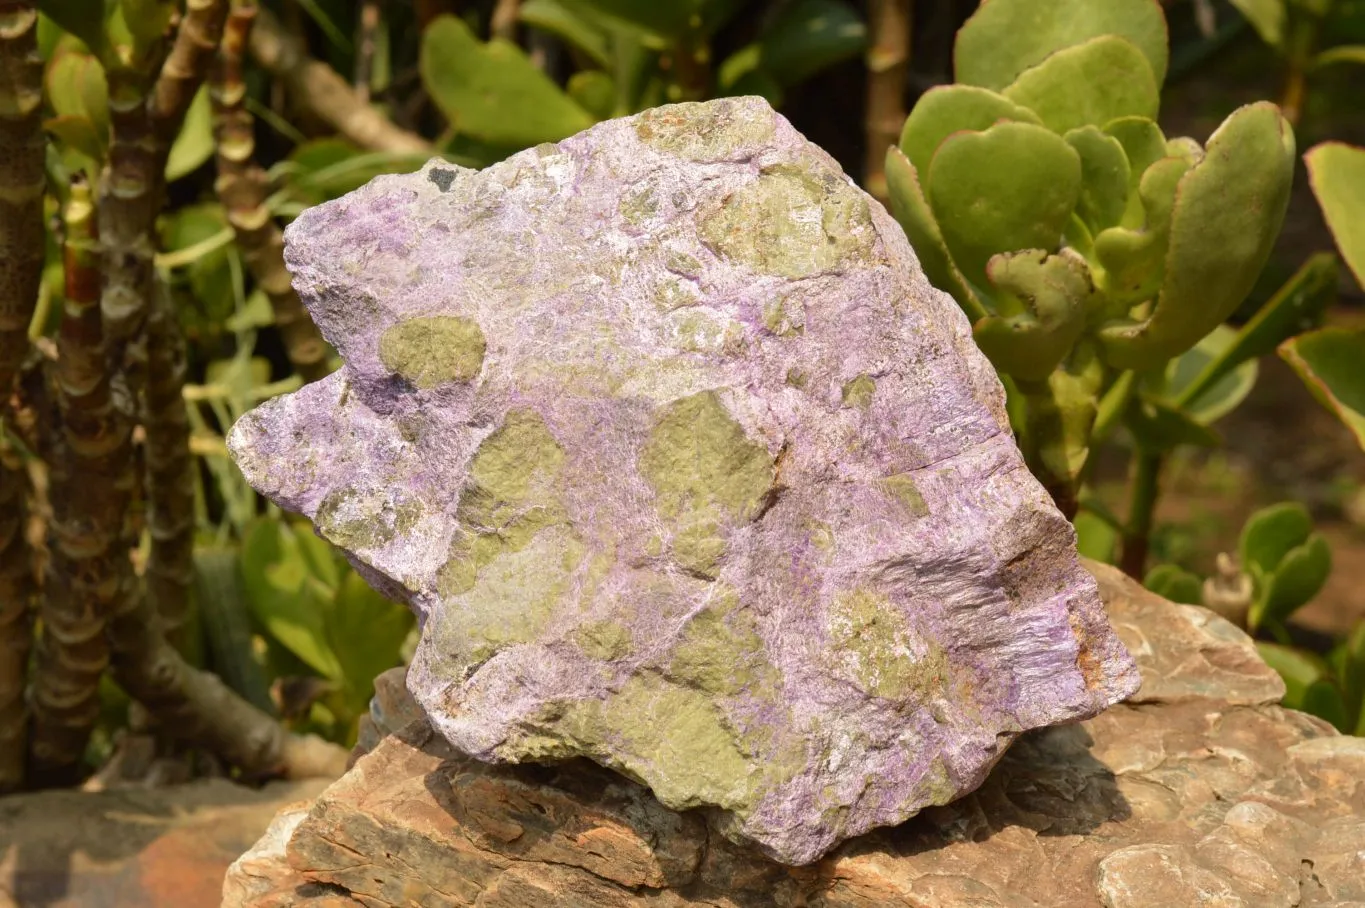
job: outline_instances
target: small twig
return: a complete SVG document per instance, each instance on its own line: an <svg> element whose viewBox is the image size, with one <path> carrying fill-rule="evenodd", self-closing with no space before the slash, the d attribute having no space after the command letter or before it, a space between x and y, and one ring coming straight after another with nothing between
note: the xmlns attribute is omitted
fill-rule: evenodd
<svg viewBox="0 0 1365 908"><path fill-rule="evenodd" d="M490 36L505 40L515 42L517 37L517 26L519 19L521 0L497 0L491 16L490 25Z"/></svg>
<svg viewBox="0 0 1365 908"><path fill-rule="evenodd" d="M327 375L326 344L293 288L291 278L284 261L282 232L267 207L268 177L254 157L254 122L243 103L247 88L242 77L243 54L258 8L249 0L233 6L211 85L217 153L218 178L215 184L248 269L269 300L290 361L303 378L310 381Z"/></svg>
<svg viewBox="0 0 1365 908"><path fill-rule="evenodd" d="M888 148L897 143L906 117L904 98L910 56L913 0L871 0L869 8L870 44L865 58L868 71L865 120L866 154L863 185L871 195L883 201L888 198L884 164Z"/></svg>
<svg viewBox="0 0 1365 908"><path fill-rule="evenodd" d="M379 0L363 0L358 19L358 28L354 83L357 100L363 103L368 103L372 92L373 66L376 49L376 39L381 21L381 13Z"/></svg>
<svg viewBox="0 0 1365 908"><path fill-rule="evenodd" d="M398 127L373 107L359 98L351 86L327 65L309 57L299 39L287 33L269 10L261 9L251 34L250 51L260 65L287 86L291 99L307 108L352 143L367 150L419 153L434 153L431 144L419 136Z"/></svg>

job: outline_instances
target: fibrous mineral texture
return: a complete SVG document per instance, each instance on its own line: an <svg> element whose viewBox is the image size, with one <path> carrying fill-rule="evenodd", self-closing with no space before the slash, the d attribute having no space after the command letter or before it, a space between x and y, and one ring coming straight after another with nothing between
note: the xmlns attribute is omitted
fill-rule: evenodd
<svg viewBox="0 0 1365 908"><path fill-rule="evenodd" d="M256 409L236 425L229 443L251 483L283 506L304 513L384 591L411 603L424 625L408 684L436 729L458 749L485 762L550 762L583 755L645 783L668 808L709 808L722 831L787 863L811 862L839 841L973 791L1010 742L1028 728L1088 718L1137 689L1138 673L1104 618L1094 581L1077 563L1072 530L1025 467L1007 426L1002 389L954 302L929 286L895 221L761 99L746 98L660 108L521 153L480 173L436 161L414 175L381 177L349 196L307 211L289 228L287 256L301 297L346 362L340 373Z"/></svg>

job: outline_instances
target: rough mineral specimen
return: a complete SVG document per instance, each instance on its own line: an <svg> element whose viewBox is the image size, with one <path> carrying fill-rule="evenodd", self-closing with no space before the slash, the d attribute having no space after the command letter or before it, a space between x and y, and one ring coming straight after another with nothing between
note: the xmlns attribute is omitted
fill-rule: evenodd
<svg viewBox="0 0 1365 908"><path fill-rule="evenodd" d="M435 160L417 174L381 177L349 196L307 211L288 229L288 258L298 290L347 365L329 378L259 407L236 425L229 444L251 483L278 503L307 515L385 592L411 603L424 625L408 685L436 728L457 748L483 761L557 761L583 755L646 783L669 808L710 808L722 831L787 863L811 862L841 840L974 790L1011 741L1028 728L1087 718L1136 690L1139 675L1105 619L1093 579L1078 565L1072 530L1025 467L1007 427L1002 390L953 301L930 287L895 221L761 99L748 98L664 107L521 153L479 173Z"/></svg>

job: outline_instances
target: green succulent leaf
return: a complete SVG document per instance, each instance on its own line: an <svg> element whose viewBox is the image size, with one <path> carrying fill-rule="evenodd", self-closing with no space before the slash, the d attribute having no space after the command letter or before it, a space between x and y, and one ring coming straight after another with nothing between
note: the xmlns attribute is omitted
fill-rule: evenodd
<svg viewBox="0 0 1365 908"><path fill-rule="evenodd" d="M108 133L99 129L95 123L83 116L59 116L44 121L43 128L57 139L62 151L75 154L62 156L69 172L84 170L91 179L97 176L107 150Z"/></svg>
<svg viewBox="0 0 1365 908"><path fill-rule="evenodd" d="M200 87L186 112L182 126L173 143L167 159L165 174L168 181L173 181L189 174L205 163L214 154L215 146L212 125L212 109L207 87Z"/></svg>
<svg viewBox="0 0 1365 908"><path fill-rule="evenodd" d="M335 604L328 621L328 639L341 667L344 689L348 695L348 705L355 713L363 709L373 690L372 682L377 675L401 663L401 647L414 623L414 617L409 610L386 599L368 585L357 572L347 569L336 591Z"/></svg>
<svg viewBox="0 0 1365 908"><path fill-rule="evenodd" d="M1182 405L1201 410L1205 399L1225 399L1230 388L1228 377L1251 366L1250 381L1255 382L1254 360L1273 351L1286 338L1313 329L1319 325L1327 308L1335 298L1338 268L1335 257L1328 252L1314 255L1267 301L1250 321L1234 332L1222 325L1178 360L1183 380L1177 381L1172 377L1170 394ZM1185 371L1196 362L1202 362L1196 374ZM1210 359L1202 351L1215 353ZM1229 337L1229 341L1211 339Z"/></svg>
<svg viewBox="0 0 1365 908"><path fill-rule="evenodd" d="M738 5L734 0L670 0L663 2L656 0L559 0L570 11L579 12L637 30L659 41L674 41L690 33L706 34L723 23Z"/></svg>
<svg viewBox="0 0 1365 908"><path fill-rule="evenodd" d="M929 281L936 287L952 295L973 322L985 316L986 310L952 261L939 227L924 197L915 168L898 147L888 149L885 167L892 212L906 234Z"/></svg>
<svg viewBox="0 0 1365 908"><path fill-rule="evenodd" d="M1155 118L1159 103L1159 86L1145 57L1133 44L1117 36L1106 35L1055 52L1038 64L1022 72L1014 82L1001 92L1004 96L1034 111L1050 129L1060 133L1086 125L1101 126L1117 118L1130 116Z"/></svg>
<svg viewBox="0 0 1365 908"><path fill-rule="evenodd" d="M1196 575L1174 564L1161 564L1152 568L1143 580L1143 585L1148 589L1172 602L1194 605L1201 605L1203 600L1202 589L1202 580Z"/></svg>
<svg viewBox="0 0 1365 908"><path fill-rule="evenodd" d="M1365 732L1365 621L1360 621L1336 650L1337 676L1341 679L1343 692L1349 714L1357 716L1357 725L1350 731L1358 736Z"/></svg>
<svg viewBox="0 0 1365 908"><path fill-rule="evenodd" d="M1210 425L1239 406L1255 385L1258 373L1258 364L1254 358L1244 358L1226 368L1211 369L1215 364L1232 362L1230 351L1238 345L1241 333L1225 325L1221 325L1190 349L1169 363L1166 370L1166 397L1202 425ZM1188 393L1195 381L1201 381L1197 394ZM1218 375L1213 381L1203 381L1202 376L1207 373Z"/></svg>
<svg viewBox="0 0 1365 908"><path fill-rule="evenodd" d="M1105 518L1083 507L1077 514L1073 521L1077 536L1077 550L1081 556L1105 563L1113 563L1120 535L1116 526Z"/></svg>
<svg viewBox="0 0 1365 908"><path fill-rule="evenodd" d="M987 265L987 279L996 291L993 296L997 313L977 322L974 328L974 339L998 370L1025 381L1044 381L1070 351L1084 329L1087 301L1093 289L1086 266L1071 255L1050 255L1038 249L995 255Z"/></svg>
<svg viewBox="0 0 1365 908"><path fill-rule="evenodd" d="M1164 81L1168 62L1168 38L1164 14L1157 0L1052 0L1043 4L1033 0L985 0L957 34L954 51L955 81L1000 90L1053 53L1101 36L1114 35L1133 43L1146 58L1159 86Z"/></svg>
<svg viewBox="0 0 1365 908"><path fill-rule="evenodd" d="M1128 159L1120 142L1091 124L1068 132L1063 137L1079 154L1082 167L1082 188L1076 211L1092 235L1118 224L1125 212L1131 174Z"/></svg>
<svg viewBox="0 0 1365 908"><path fill-rule="evenodd" d="M1281 48L1284 42L1287 13L1287 5L1285 0L1231 0L1232 4L1253 27L1264 42L1274 48Z"/></svg>
<svg viewBox="0 0 1365 908"><path fill-rule="evenodd" d="M1127 308L1150 299L1159 291L1163 277L1172 220L1179 185L1190 170L1189 161L1181 157L1165 157L1147 168L1139 185L1138 194L1146 222L1139 228L1120 226L1103 230L1094 240L1094 256L1103 269L1102 288L1109 299Z"/></svg>
<svg viewBox="0 0 1365 908"><path fill-rule="evenodd" d="M616 100L616 88L613 78L599 70L584 70L575 73L567 80L566 91L571 99L594 117L600 120L609 119L612 115Z"/></svg>
<svg viewBox="0 0 1365 908"><path fill-rule="evenodd" d="M797 0L778 9L777 15L759 38L759 66L784 86L796 85L828 67L861 54L867 45L866 26L853 8L841 0Z"/></svg>
<svg viewBox="0 0 1365 908"><path fill-rule="evenodd" d="M1143 226L1145 215L1139 192L1140 183L1147 169L1158 161L1169 156L1166 139L1157 124L1150 119L1139 117L1123 117L1105 124L1103 131L1117 140L1123 148L1129 164L1128 205L1120 224L1132 228Z"/></svg>
<svg viewBox="0 0 1365 908"><path fill-rule="evenodd" d="M1365 449L1365 366L1365 329L1324 328L1291 339L1279 347L1279 354L1296 372L1317 400L1335 414Z"/></svg>
<svg viewBox="0 0 1365 908"><path fill-rule="evenodd" d="M1250 291L1272 249L1287 207L1294 163L1293 131L1274 105L1262 102L1238 109L1211 137L1205 157L1180 181L1172 215L1165 271L1153 313L1138 323L1115 323L1100 330L1107 360L1117 368L1139 368L1174 357L1190 347L1228 317Z"/></svg>
<svg viewBox="0 0 1365 908"><path fill-rule="evenodd" d="M339 683L344 679L344 670L330 643L326 626L336 592L312 573L300 549L299 540L304 534L278 520L259 520L250 527L243 540L242 555L243 581L248 594L248 601L257 620L271 637L324 677Z"/></svg>
<svg viewBox="0 0 1365 908"><path fill-rule="evenodd" d="M107 135L109 127L108 88L104 68L94 56L76 49L69 44L62 44L44 72L44 94L56 117L76 117L88 119L102 135Z"/></svg>
<svg viewBox="0 0 1365 908"><path fill-rule="evenodd" d="M285 185L291 199L304 206L315 205L341 196L358 188L379 174L410 172L419 168L431 157L429 153L415 154L387 152L365 152L343 139L329 137L308 141L295 147L286 162L275 167L285 178Z"/></svg>
<svg viewBox="0 0 1365 908"><path fill-rule="evenodd" d="M535 65L516 44L497 38L481 43L462 20L447 14L434 20L423 33L419 64L424 84L432 98L458 132L489 143L519 148L562 139L592 125L594 118L567 95Z"/></svg>
<svg viewBox="0 0 1365 908"><path fill-rule="evenodd" d="M958 132L945 139L934 156L926 179L926 194L952 258L969 283L982 283L987 263L997 253L1029 249L1056 250L1081 191L1080 156L1063 139L1044 128L1032 124L1004 122L981 132Z"/></svg>
<svg viewBox="0 0 1365 908"><path fill-rule="evenodd" d="M965 85L945 85L931 88L919 98L904 125L900 140L900 148L919 173L926 173L936 150L949 135L961 131L983 132L1002 120L1043 125L1035 113L988 89Z"/></svg>
<svg viewBox="0 0 1365 908"><path fill-rule="evenodd" d="M1300 708L1307 688L1314 683L1330 677L1330 670L1325 661L1315 653L1275 643L1256 641L1256 648L1262 659L1281 676L1287 686L1283 704L1292 708Z"/></svg>
<svg viewBox="0 0 1365 908"><path fill-rule="evenodd" d="M1251 515L1244 525L1239 542L1239 559L1246 568L1254 568L1267 575L1273 573L1288 553L1308 540L1313 531L1311 518L1306 508L1298 502L1285 502L1260 509Z"/></svg>
<svg viewBox="0 0 1365 908"><path fill-rule="evenodd" d="M1296 708L1327 721L1344 734L1352 734L1353 724L1346 710L1341 690L1334 684L1327 680L1320 680L1309 686L1303 695L1302 704Z"/></svg>
<svg viewBox="0 0 1365 908"><path fill-rule="evenodd" d="M139 55L147 52L163 39L177 13L178 5L174 0L118 0L117 6L124 24L134 40L134 45Z"/></svg>
<svg viewBox="0 0 1365 908"><path fill-rule="evenodd" d="M606 70L612 62L611 40L607 29L585 9L570 9L557 0L526 0L519 9L519 19L528 26L553 34L584 53L598 65Z"/></svg>
<svg viewBox="0 0 1365 908"><path fill-rule="evenodd" d="M1359 283L1365 287L1365 149L1338 142L1317 144L1304 155L1309 175L1310 184L1343 257Z"/></svg>
<svg viewBox="0 0 1365 908"><path fill-rule="evenodd" d="M1292 549L1284 555L1272 574L1267 575L1264 590L1252 607L1248 620L1258 626L1270 621L1282 623L1295 611L1311 600L1322 588L1330 574L1332 563L1330 546L1321 535L1313 532L1303 544Z"/></svg>
<svg viewBox="0 0 1365 908"><path fill-rule="evenodd" d="M1163 400L1147 395L1139 394L1135 402L1125 413L1125 423L1140 448L1150 453L1164 453L1181 446L1215 447L1221 444L1221 437L1212 429L1195 420L1193 416Z"/></svg>
<svg viewBox="0 0 1365 908"><path fill-rule="evenodd" d="M1353 44L1336 46L1320 52L1313 58L1312 65L1314 69L1318 69L1338 64L1346 64L1365 65L1365 44Z"/></svg>
<svg viewBox="0 0 1365 908"><path fill-rule="evenodd" d="M1024 400L1030 433L1028 441L1036 456L1035 470L1040 468L1049 480L1074 483L1088 459L1091 434L1097 411L1097 401L1103 378L1103 368L1092 343L1081 340L1060 366L1049 374L1044 382L1016 382Z"/></svg>

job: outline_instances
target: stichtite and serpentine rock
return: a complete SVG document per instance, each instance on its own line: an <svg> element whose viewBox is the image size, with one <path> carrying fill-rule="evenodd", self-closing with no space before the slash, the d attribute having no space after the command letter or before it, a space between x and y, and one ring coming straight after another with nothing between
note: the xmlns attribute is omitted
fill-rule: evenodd
<svg viewBox="0 0 1365 908"><path fill-rule="evenodd" d="M250 483L283 507L306 514L384 593L411 604L423 626L408 685L435 728L459 750L486 762L549 762L584 756L643 782L671 809L707 808L723 833L790 865L811 862L841 841L975 790L1012 740L1028 729L1090 717L1137 690L1138 672L1103 615L1095 582L1076 559L1073 531L1026 468L1008 428L1002 388L953 300L929 286L899 226L824 154L757 97L670 106L609 122L477 172L434 160L416 174L380 177L350 195L304 212L287 231L287 259L301 297L346 364L329 378L262 405L236 424L229 445Z"/></svg>

